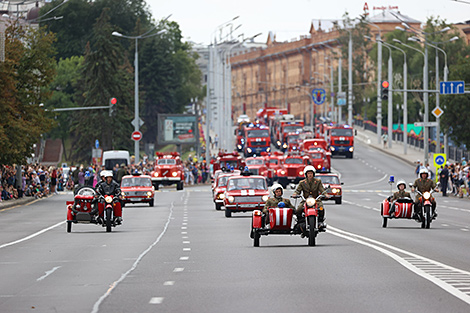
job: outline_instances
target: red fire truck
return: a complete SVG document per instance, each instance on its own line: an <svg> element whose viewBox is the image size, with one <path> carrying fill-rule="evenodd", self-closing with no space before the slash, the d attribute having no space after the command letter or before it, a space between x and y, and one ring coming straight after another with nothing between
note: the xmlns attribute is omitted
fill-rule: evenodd
<svg viewBox="0 0 470 313"><path fill-rule="evenodd" d="M250 124L244 128L244 135L245 145L243 149L245 157L253 156L254 154L259 155L263 152L270 152L271 148L270 147L270 135L268 127L264 125L254 124Z"/></svg>
<svg viewBox="0 0 470 313"><path fill-rule="evenodd" d="M223 168L223 167L227 168L232 167L235 169L238 169L245 166L245 163L241 156L236 152L231 153L227 153L219 152L219 153L213 166L213 171L215 174L215 171Z"/></svg>
<svg viewBox="0 0 470 313"><path fill-rule="evenodd" d="M151 173L151 177L152 183L157 191L160 185L169 185L176 184L176 190L182 190L184 185L184 169L179 153L175 152L168 153L164 153L156 152L156 160L154 169Z"/></svg>
<svg viewBox="0 0 470 313"><path fill-rule="evenodd" d="M353 158L354 146L354 135L353 128L348 125L335 125L327 128L327 139L329 144L330 150L332 155L344 155L348 158Z"/></svg>

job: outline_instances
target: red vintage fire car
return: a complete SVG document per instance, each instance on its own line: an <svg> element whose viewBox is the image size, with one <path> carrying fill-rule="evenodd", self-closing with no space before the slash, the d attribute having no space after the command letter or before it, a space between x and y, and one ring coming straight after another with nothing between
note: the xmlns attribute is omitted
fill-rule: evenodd
<svg viewBox="0 0 470 313"><path fill-rule="evenodd" d="M215 209L217 210L221 210L221 209L224 204L225 192L227 188L227 182L229 177L241 175L239 171L235 172L223 172L222 174L218 175L217 179L214 181L213 196L213 200L215 204Z"/></svg>
<svg viewBox="0 0 470 313"><path fill-rule="evenodd" d="M179 153L175 152L167 153L161 153L157 152L156 155L157 157L155 167L151 174L152 183L157 191L160 185L169 185L176 184L176 190L183 190L184 182L184 169Z"/></svg>
<svg viewBox="0 0 470 313"><path fill-rule="evenodd" d="M135 175L127 175L122 178L121 185L121 189L123 198L121 202L123 206L128 203L148 203L152 208L154 205L154 188L152 184L151 177L147 175L133 174Z"/></svg>
<svg viewBox="0 0 470 313"><path fill-rule="evenodd" d="M320 173L322 172L329 173L331 170L330 159L327 155L325 150L323 148L319 147L311 146L308 151L307 153L310 158L310 164L315 167L316 172Z"/></svg>
<svg viewBox="0 0 470 313"><path fill-rule="evenodd" d="M343 184L340 180L338 175L333 173L329 173L327 174L317 174L316 177L320 179L325 187L326 189L326 186L330 186L330 188L327 192L327 197L322 199L324 200L322 201L329 200L334 200L336 204L341 204L342 202L342 186Z"/></svg>
<svg viewBox="0 0 470 313"><path fill-rule="evenodd" d="M231 217L232 213L252 211L256 209L261 210L264 206L269 197L269 193L266 178L259 175L252 175L246 172L241 175L229 177L227 183L227 187L224 198L225 214L226 217Z"/></svg>
<svg viewBox="0 0 470 313"><path fill-rule="evenodd" d="M254 175L259 175L267 177L268 168L266 165L264 157L249 157L245 159L246 168L248 168L248 171Z"/></svg>
<svg viewBox="0 0 470 313"><path fill-rule="evenodd" d="M309 160L309 156L293 155L289 155L285 157L283 164L283 169L279 171L279 174L284 174L278 176L278 181L284 188L290 183L296 184L305 178L303 170L308 164Z"/></svg>

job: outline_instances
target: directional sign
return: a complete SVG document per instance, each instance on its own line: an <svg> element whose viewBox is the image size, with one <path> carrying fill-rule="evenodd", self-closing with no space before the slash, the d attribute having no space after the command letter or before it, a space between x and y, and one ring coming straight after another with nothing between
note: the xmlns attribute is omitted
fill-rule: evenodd
<svg viewBox="0 0 470 313"><path fill-rule="evenodd" d="M428 123L420 122L415 122L414 125L416 127L422 126L425 127L437 127L438 123L436 122L426 122Z"/></svg>
<svg viewBox="0 0 470 313"><path fill-rule="evenodd" d="M346 105L346 99L344 98L338 98L337 100L337 104L338 106L342 106Z"/></svg>
<svg viewBox="0 0 470 313"><path fill-rule="evenodd" d="M440 82L440 94L444 95L449 94L464 94L465 92L465 85L464 81L448 81L446 82Z"/></svg>
<svg viewBox="0 0 470 313"><path fill-rule="evenodd" d="M95 141L95 148L98 149L99 147L99 142L97 138Z"/></svg>
<svg viewBox="0 0 470 313"><path fill-rule="evenodd" d="M445 112L439 107L437 107L432 110L432 114L437 118L438 118Z"/></svg>
<svg viewBox="0 0 470 313"><path fill-rule="evenodd" d="M144 122L140 117L139 119L139 123L138 127L139 129L142 125L143 127ZM136 126L136 119L134 118L131 123L135 128Z"/></svg>
<svg viewBox="0 0 470 313"><path fill-rule="evenodd" d="M131 139L135 141L140 141L142 138L142 133L139 131L134 131L131 136Z"/></svg>
<svg viewBox="0 0 470 313"><path fill-rule="evenodd" d="M324 103L326 95L326 93L324 89L314 89L312 92L312 98L315 104L320 105Z"/></svg>
<svg viewBox="0 0 470 313"><path fill-rule="evenodd" d="M438 168L442 166L446 163L446 154L434 154L434 164L435 168Z"/></svg>

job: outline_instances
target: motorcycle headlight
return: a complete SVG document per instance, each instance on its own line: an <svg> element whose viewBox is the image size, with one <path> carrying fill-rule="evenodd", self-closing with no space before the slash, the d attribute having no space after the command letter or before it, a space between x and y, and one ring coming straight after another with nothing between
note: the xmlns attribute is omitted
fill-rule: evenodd
<svg viewBox="0 0 470 313"><path fill-rule="evenodd" d="M172 176L175 177L178 175L178 172L174 171L173 173L172 171Z"/></svg>
<svg viewBox="0 0 470 313"><path fill-rule="evenodd" d="M423 195L424 199L428 200L429 198L430 200L431 194L430 192L429 192L424 192Z"/></svg>
<svg viewBox="0 0 470 313"><path fill-rule="evenodd" d="M235 200L236 199L232 196L230 196L227 198L230 203L233 203Z"/></svg>
<svg viewBox="0 0 470 313"><path fill-rule="evenodd" d="M308 198L306 201L307 206L309 207L313 207L315 205L316 201L314 198Z"/></svg>
<svg viewBox="0 0 470 313"><path fill-rule="evenodd" d="M266 202L269 198L269 196L267 195L263 195L262 197L262 201Z"/></svg>
<svg viewBox="0 0 470 313"><path fill-rule="evenodd" d="M110 196L106 196L105 198L105 202L108 203L112 203L113 198Z"/></svg>
<svg viewBox="0 0 470 313"><path fill-rule="evenodd" d="M148 191L147 194L149 197L152 196L152 192L150 191Z"/></svg>

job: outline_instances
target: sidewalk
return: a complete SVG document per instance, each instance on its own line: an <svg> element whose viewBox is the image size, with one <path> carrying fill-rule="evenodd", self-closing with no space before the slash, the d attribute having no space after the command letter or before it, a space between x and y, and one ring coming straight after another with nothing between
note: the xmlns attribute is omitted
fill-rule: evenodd
<svg viewBox="0 0 470 313"><path fill-rule="evenodd" d="M1 201L0 204L0 212L6 209L8 209L15 206L20 206L34 201L37 200L45 199L50 197L54 195L49 195L47 196L42 198L36 199L35 197L25 196L19 199L14 199Z"/></svg>
<svg viewBox="0 0 470 313"><path fill-rule="evenodd" d="M402 142L392 141L392 148L388 148L388 143L386 148L384 148L382 140L378 142L377 134L368 130L364 130L362 127L356 126L354 128L357 133L355 139L365 143L371 147L393 156L413 166L416 166L417 159L424 163L424 151L413 146L408 145L406 155L404 152L404 146ZM433 166L433 153L428 154L428 161L431 166Z"/></svg>

